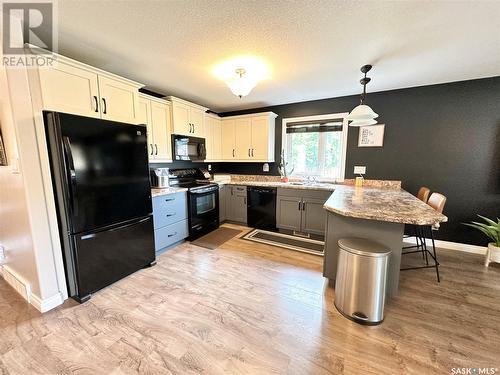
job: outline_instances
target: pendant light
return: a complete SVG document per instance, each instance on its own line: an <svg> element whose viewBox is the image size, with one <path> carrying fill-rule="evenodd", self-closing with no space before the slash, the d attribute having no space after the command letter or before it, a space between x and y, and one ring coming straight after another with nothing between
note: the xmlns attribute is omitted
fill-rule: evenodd
<svg viewBox="0 0 500 375"><path fill-rule="evenodd" d="M361 72L364 73L364 78L361 79L360 82L363 86L363 92L361 96L360 105L354 108L346 118L349 122L350 120L349 126L365 126L377 124L376 118L378 117L378 114L373 111L369 106L364 104L364 100L366 99L366 86L372 79L365 75L372 69L372 65L365 65L361 67Z"/></svg>

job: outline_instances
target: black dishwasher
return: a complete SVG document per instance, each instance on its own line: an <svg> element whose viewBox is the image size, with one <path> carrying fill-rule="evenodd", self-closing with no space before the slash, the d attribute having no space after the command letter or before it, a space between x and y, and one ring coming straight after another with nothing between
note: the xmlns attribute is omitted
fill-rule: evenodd
<svg viewBox="0 0 500 375"><path fill-rule="evenodd" d="M248 226L250 227L269 230L276 230L276 188L268 187L247 187L247 218Z"/></svg>

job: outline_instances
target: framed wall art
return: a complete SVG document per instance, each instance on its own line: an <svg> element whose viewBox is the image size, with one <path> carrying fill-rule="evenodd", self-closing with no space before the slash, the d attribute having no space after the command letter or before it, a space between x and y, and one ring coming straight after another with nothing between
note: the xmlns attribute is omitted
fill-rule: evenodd
<svg viewBox="0 0 500 375"><path fill-rule="evenodd" d="M384 138L385 124L379 124L377 125L363 126L359 128L358 147L383 147Z"/></svg>

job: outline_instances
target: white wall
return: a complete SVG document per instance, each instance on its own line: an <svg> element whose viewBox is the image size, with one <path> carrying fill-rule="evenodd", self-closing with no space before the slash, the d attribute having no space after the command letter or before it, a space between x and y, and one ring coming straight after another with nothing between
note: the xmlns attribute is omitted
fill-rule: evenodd
<svg viewBox="0 0 500 375"><path fill-rule="evenodd" d="M29 220L25 196L25 190L22 172L15 174L14 169L22 170L21 166L16 166L18 162L18 151L15 128L12 116L6 72L4 67L0 65L0 123L3 140L9 165L0 167L0 244L5 247L6 255L5 264L29 283L33 293L40 295L40 291Z"/></svg>
<svg viewBox="0 0 500 375"><path fill-rule="evenodd" d="M0 72L1 124L9 157L9 163L14 163L18 160L20 174L12 174L12 167L0 167L0 244L5 245L7 256L5 271L12 270L17 278L28 283L31 291L26 297L36 308L43 312L61 304L67 295L55 210L43 123L41 116L41 105L35 103L39 93L36 82L37 72L36 68L6 68L2 66ZM19 19L14 32L20 34L22 29ZM0 51L2 41L0 37Z"/></svg>

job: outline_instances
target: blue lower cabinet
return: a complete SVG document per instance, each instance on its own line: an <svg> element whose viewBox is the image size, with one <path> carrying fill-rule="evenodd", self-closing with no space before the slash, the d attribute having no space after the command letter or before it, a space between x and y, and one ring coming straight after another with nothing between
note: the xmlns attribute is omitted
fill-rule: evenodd
<svg viewBox="0 0 500 375"><path fill-rule="evenodd" d="M155 249L157 252L184 239L188 236L188 220L183 220L178 222L155 230Z"/></svg>
<svg viewBox="0 0 500 375"><path fill-rule="evenodd" d="M178 193L154 197L153 202L154 228L158 229L176 222L187 219L187 201L186 192L180 192Z"/></svg>
<svg viewBox="0 0 500 375"><path fill-rule="evenodd" d="M153 198L153 215L154 227L155 247L156 253L188 237L187 195L185 191L177 193L159 196Z"/></svg>

